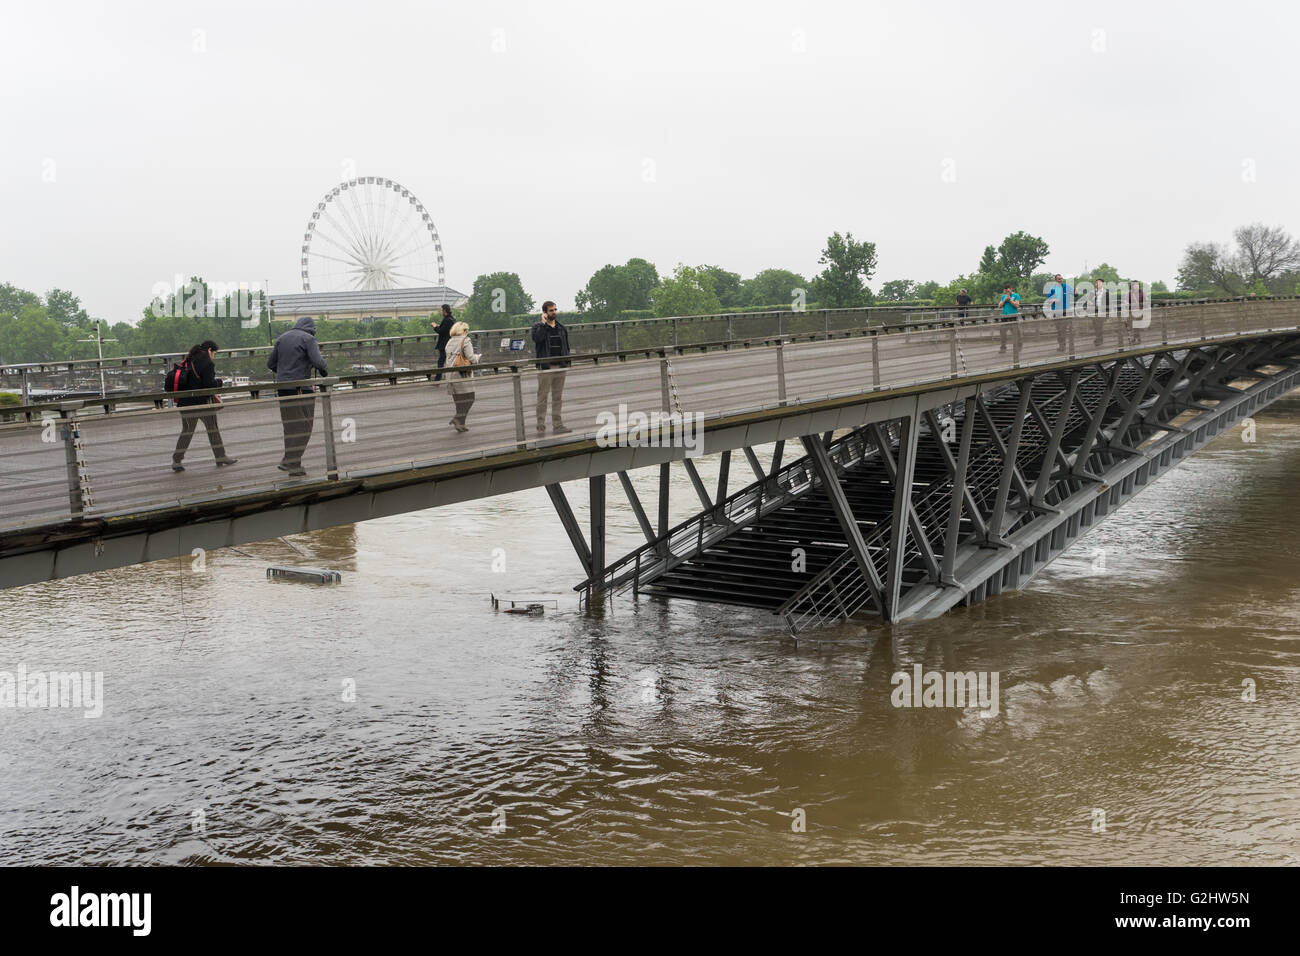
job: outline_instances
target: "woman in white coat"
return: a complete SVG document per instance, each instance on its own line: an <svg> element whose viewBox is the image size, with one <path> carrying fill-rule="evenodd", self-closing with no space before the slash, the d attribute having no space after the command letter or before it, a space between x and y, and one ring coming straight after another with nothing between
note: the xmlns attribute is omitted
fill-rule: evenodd
<svg viewBox="0 0 1300 956"><path fill-rule="evenodd" d="M455 405L455 416L448 422L459 432L467 432L466 417L475 400L472 369L468 368L480 360L480 354L475 352L469 336L469 328L466 322L460 321L453 325L446 348L446 367L458 370L451 377L450 386Z"/></svg>

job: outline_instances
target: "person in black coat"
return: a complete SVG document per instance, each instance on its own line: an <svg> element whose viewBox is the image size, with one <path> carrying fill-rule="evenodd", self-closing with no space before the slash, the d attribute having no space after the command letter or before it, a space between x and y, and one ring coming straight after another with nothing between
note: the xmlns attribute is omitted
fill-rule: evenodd
<svg viewBox="0 0 1300 956"><path fill-rule="evenodd" d="M227 456L218 426L216 411L212 406L221 404L219 396L188 396L179 391L174 402L183 409L180 414L182 427L173 455L172 469L178 472L184 470L182 462L198 423L203 423L217 466L232 465L238 460ZM223 387L223 381L215 376L215 357L219 349L215 342L208 340L192 347L184 360L190 370L182 388L192 390Z"/></svg>
<svg viewBox="0 0 1300 956"><path fill-rule="evenodd" d="M447 345L451 336L451 331L455 323L450 305L444 304L441 308L441 320L431 323L437 334L436 346L437 356L437 368L445 367ZM443 376L439 373L434 380L441 381Z"/></svg>
<svg viewBox="0 0 1300 956"><path fill-rule="evenodd" d="M538 392L536 406L536 425L538 434L545 434L548 396L550 400L553 434L559 434L572 431L562 422L562 402L566 373L560 370L568 367L570 363L566 361L556 362L538 362ZM549 300L542 305L542 320L532 325L531 334L538 359L571 355L567 328L558 321L556 304Z"/></svg>

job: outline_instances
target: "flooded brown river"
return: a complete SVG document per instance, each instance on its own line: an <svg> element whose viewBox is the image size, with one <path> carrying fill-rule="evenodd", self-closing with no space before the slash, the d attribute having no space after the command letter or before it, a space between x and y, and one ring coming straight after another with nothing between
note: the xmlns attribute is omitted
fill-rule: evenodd
<svg viewBox="0 0 1300 956"><path fill-rule="evenodd" d="M1020 591L932 621L827 631L836 642L790 644L773 616L743 609L620 596L604 613L580 613L573 590L579 566L543 489L209 554L201 572L187 558L0 592L0 670L103 672L103 716L87 719L80 710L0 707L0 863L550 864L1300 864L1300 396L1260 412L1255 443L1238 426L1140 494ZM998 674L998 714L984 718L977 709L894 707L892 675L923 669ZM267 581L266 566L284 563L340 569L343 583L325 587ZM635 523L611 481L611 559L639 543ZM489 593L558 600L541 619L507 616L491 609ZM686 517L694 494L676 468L675 520ZM581 518L586 489L569 490Z"/></svg>

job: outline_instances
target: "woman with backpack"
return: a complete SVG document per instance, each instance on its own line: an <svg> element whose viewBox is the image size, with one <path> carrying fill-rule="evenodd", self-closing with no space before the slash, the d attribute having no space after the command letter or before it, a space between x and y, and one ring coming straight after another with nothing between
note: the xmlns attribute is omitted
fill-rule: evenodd
<svg viewBox="0 0 1300 956"><path fill-rule="evenodd" d="M220 404L220 396L185 396L184 391L223 387L223 381L215 376L215 358L219 349L215 342L207 340L190 349L181 365L185 371L177 385L175 404L183 409L180 413L182 428L172 459L172 469L177 472L184 471L182 461L197 426L202 421L218 467L233 464L238 460L227 456L218 427L216 409L209 406Z"/></svg>
<svg viewBox="0 0 1300 956"><path fill-rule="evenodd" d="M456 413L449 423L459 432L466 432L468 428L465 423L466 417L475 400L475 394L472 379L473 371L468 367L478 362L481 356L475 352L469 336L469 328L467 322L459 321L451 329L451 334L446 347L446 367L460 370L452 376L450 386L455 405Z"/></svg>

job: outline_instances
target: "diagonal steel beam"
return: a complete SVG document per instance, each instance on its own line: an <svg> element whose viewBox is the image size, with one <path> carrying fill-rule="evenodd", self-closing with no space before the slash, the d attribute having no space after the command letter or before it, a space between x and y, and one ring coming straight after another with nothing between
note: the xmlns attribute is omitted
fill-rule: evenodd
<svg viewBox="0 0 1300 956"><path fill-rule="evenodd" d="M913 414L900 420L899 457L894 483L894 500L887 570L887 600L886 621L895 621L899 619L899 607L902 583L902 572L905 563L908 525L907 516L912 513L912 486L917 453L919 422L916 412L920 402L915 402L913 408ZM921 535L918 545L925 539Z"/></svg>
<svg viewBox="0 0 1300 956"><path fill-rule="evenodd" d="M1139 418L1139 424L1147 425L1158 424L1160 415L1168 401L1172 398L1185 375L1192 360L1196 355L1195 351L1189 349L1177 366L1174 372L1160 389L1154 402Z"/></svg>
<svg viewBox="0 0 1300 956"><path fill-rule="evenodd" d="M1016 409L1016 415L1007 447L1003 457L1003 462L993 514L988 524L987 542L991 544L1005 544L1002 535L1002 529L1013 476L1018 473L1016 459L1027 411L1030 395L1031 379L1022 379L1017 382L1019 393ZM1030 502L1030 496L1026 487L1023 496L1023 501Z"/></svg>
<svg viewBox="0 0 1300 956"><path fill-rule="evenodd" d="M909 495L906 501L906 518L911 533L927 567L927 573L932 581L938 581L940 577L940 569L929 541L924 531ZM872 423L870 429L890 481L897 484L897 465L879 423Z"/></svg>
<svg viewBox="0 0 1300 956"><path fill-rule="evenodd" d="M714 505L710 498L694 463L690 458L684 458L683 463L693 486L700 500L703 510L711 511Z"/></svg>
<svg viewBox="0 0 1300 956"><path fill-rule="evenodd" d="M1029 413L1038 426L1042 434L1048 440L1048 444L1043 447L1050 448L1050 437L1054 427L1048 421L1046 416L1039 405L1031 398L1029 405ZM1058 445L1054 457L1064 469L1069 467L1068 459ZM1068 418L1069 408L1063 410L1064 415Z"/></svg>
<svg viewBox="0 0 1300 956"><path fill-rule="evenodd" d="M978 517L978 510L974 508L966 482L975 418L976 397L966 398L962 430L959 442L959 449L955 467L952 472L952 492L941 567L940 583L950 586L960 586L954 577L954 571L960 523L964 502L971 510L972 518ZM931 417L931 428L934 429L933 412L927 412ZM947 452L946 443L941 443Z"/></svg>
<svg viewBox="0 0 1300 956"><path fill-rule="evenodd" d="M763 470L755 452L752 447L746 446L743 451L748 463L758 482L762 483L766 481L768 476Z"/></svg>
<svg viewBox="0 0 1300 956"><path fill-rule="evenodd" d="M656 540L656 536L634 487L626 471L619 471L617 475L627 498L647 543L652 543Z"/></svg>
<svg viewBox="0 0 1300 956"><path fill-rule="evenodd" d="M591 553L579 524L560 484L553 483L545 486L557 513L589 580L594 578Z"/></svg>
<svg viewBox="0 0 1300 956"><path fill-rule="evenodd" d="M1088 414L1088 426L1083 439L1079 446L1071 472L1073 477L1101 483L1101 478L1087 471L1087 466L1100 429L1110 405L1112 398L1125 363L1117 361L1113 365L1107 380L1106 388L1095 410Z"/></svg>
<svg viewBox="0 0 1300 956"><path fill-rule="evenodd" d="M1062 402L1058 415L1051 432L1047 448L1045 452L1031 502L1039 506L1045 505L1045 497L1058 454L1061 458L1063 470L1068 473L1070 462L1061 452L1060 445L1072 408L1073 398L1077 390L1081 369L1074 369L1069 377L1066 396Z"/></svg>
<svg viewBox="0 0 1300 956"><path fill-rule="evenodd" d="M943 440L933 410L928 410L926 414L934 438L944 458L950 480L956 482L957 466L951 451ZM988 533L983 516L968 485L964 481L959 483L961 488L967 512L975 527L977 535L982 538ZM967 400L967 416L963 421L963 429L969 424L972 430L974 426L976 398L973 396Z"/></svg>
<svg viewBox="0 0 1300 956"><path fill-rule="evenodd" d="M814 470L821 482L851 552L878 608L884 616L883 584L870 558L865 542L832 462L821 439L815 433L800 438L812 462Z"/></svg>
<svg viewBox="0 0 1300 956"><path fill-rule="evenodd" d="M1166 359L1166 353L1156 353L1152 358L1144 373L1141 383L1129 399L1127 409L1106 443L1107 449L1114 445L1123 445L1129 426L1140 406L1145 399L1159 366Z"/></svg>
<svg viewBox="0 0 1300 956"><path fill-rule="evenodd" d="M776 442L770 468L770 475L774 477L779 472L782 460L785 440L783 439Z"/></svg>
<svg viewBox="0 0 1300 956"><path fill-rule="evenodd" d="M999 430L980 395L977 404L986 427L991 435L992 446L996 449L1004 464L1008 462L1008 452ZM1016 486L1016 490L1022 501L1029 502L1030 496L1027 485L1013 457L1010 461L1012 479ZM991 541L1000 541L1000 534L997 529L990 526L987 533ZM1025 378L1022 383L1030 381Z"/></svg>

